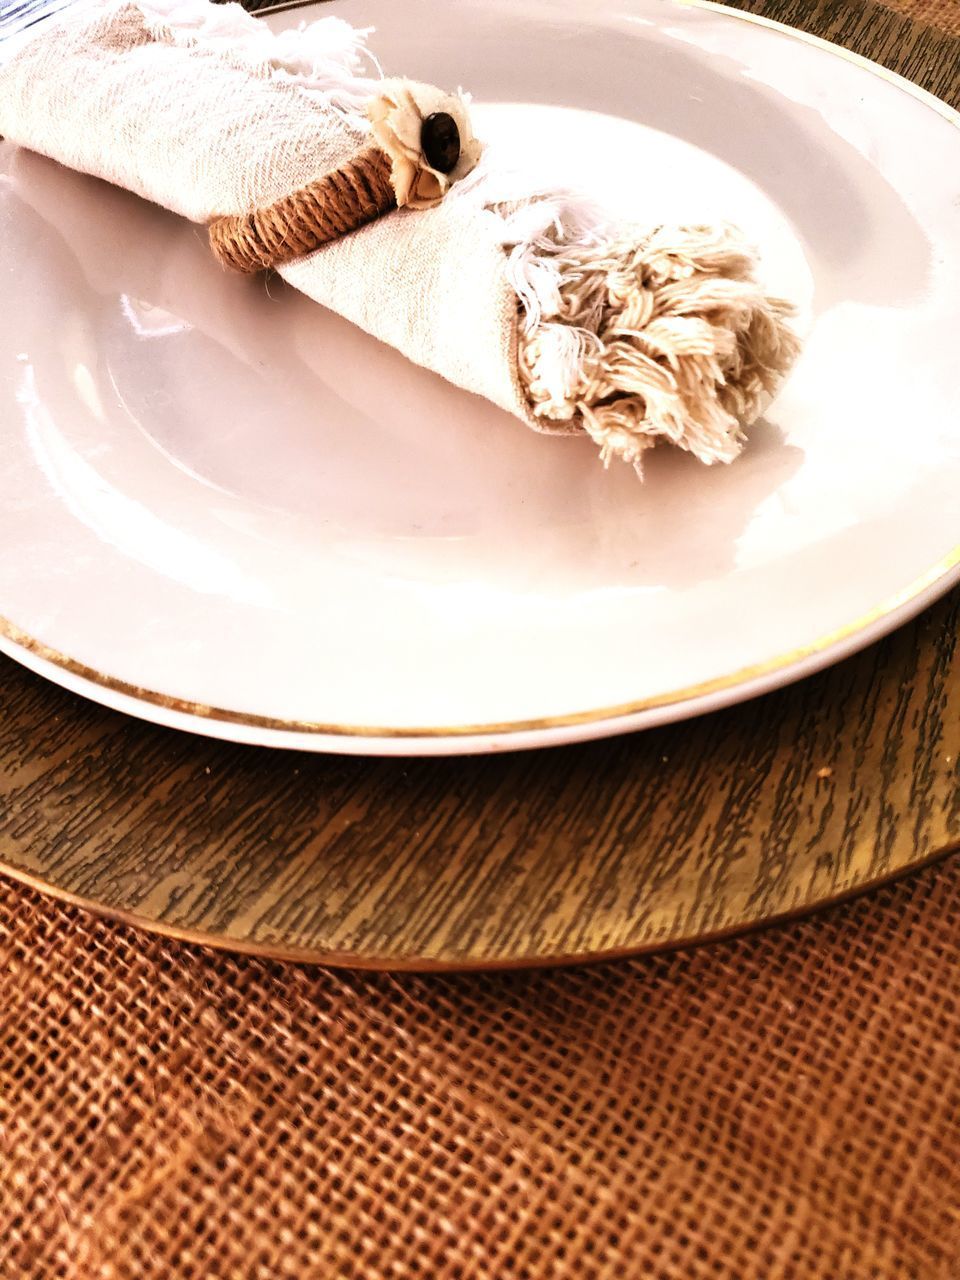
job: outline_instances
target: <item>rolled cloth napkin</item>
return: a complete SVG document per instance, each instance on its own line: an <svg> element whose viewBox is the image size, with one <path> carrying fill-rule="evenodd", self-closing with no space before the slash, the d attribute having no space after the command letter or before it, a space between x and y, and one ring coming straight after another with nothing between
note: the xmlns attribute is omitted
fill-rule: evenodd
<svg viewBox="0 0 960 1280"><path fill-rule="evenodd" d="M785 302L767 296L755 276L755 255L731 226L612 226L587 198L538 188L521 174L500 172L472 133L466 99L404 80L384 80L364 45L366 34L330 16L278 36L236 4L215 5L203 0L77 0L0 48L0 135L116 184L211 228L211 242L223 262L255 268L275 211L313 189L313 214L328 217L328 188L315 186L326 175L347 175L364 208L355 223L310 251L284 226L273 236L276 270L296 288L455 384L489 399L539 431L589 433L606 462L617 456L638 467L644 450L665 438L706 462L729 461L740 452L744 428L763 411L798 350ZM460 143L453 166L427 157L425 122L453 119ZM379 158L382 167L360 172L357 157Z"/></svg>

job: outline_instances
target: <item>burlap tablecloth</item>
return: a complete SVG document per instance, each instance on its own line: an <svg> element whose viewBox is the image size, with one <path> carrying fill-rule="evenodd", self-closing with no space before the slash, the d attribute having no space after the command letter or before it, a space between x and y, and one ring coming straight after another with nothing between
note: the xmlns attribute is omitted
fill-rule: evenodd
<svg viewBox="0 0 960 1280"><path fill-rule="evenodd" d="M935 26L951 34L960 34L960 0L887 0L888 5L900 12L907 14L916 20Z"/></svg>
<svg viewBox="0 0 960 1280"><path fill-rule="evenodd" d="M958 1280L960 1263L960 860L955 857L847 906L778 929L680 954L578 970L465 978L351 975L215 954L135 933L0 880L0 1280L281 1280L561 1280L780 1280ZM901 0L915 15L960 30L955 0Z"/></svg>
<svg viewBox="0 0 960 1280"><path fill-rule="evenodd" d="M577 970L454 978L340 974L203 952L114 926L7 884L0 899L0 1275L5 1280L210 1280L211 1276L254 1280L553 1280L778 1280L956 1280L960 1268L960 861L955 857L894 886L801 923L684 953Z"/></svg>

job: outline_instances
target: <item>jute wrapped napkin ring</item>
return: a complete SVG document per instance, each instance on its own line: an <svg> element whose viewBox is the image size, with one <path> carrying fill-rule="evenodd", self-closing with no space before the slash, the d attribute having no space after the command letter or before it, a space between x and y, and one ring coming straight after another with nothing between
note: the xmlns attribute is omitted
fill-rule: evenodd
<svg viewBox="0 0 960 1280"><path fill-rule="evenodd" d="M743 431L765 408L798 351L786 302L768 296L756 278L755 254L731 226L611 226L590 200L500 173L475 136L465 98L407 80L383 80L365 51L365 34L334 17L277 36L236 4L214 5L205 0L75 0L74 5L26 32L0 63L0 135L122 186L208 227L211 247L223 266L247 272L273 268L297 288L454 383L489 399L539 431L589 433L605 462L617 456L639 467L644 450L664 438L709 462L732 460L742 447Z"/></svg>

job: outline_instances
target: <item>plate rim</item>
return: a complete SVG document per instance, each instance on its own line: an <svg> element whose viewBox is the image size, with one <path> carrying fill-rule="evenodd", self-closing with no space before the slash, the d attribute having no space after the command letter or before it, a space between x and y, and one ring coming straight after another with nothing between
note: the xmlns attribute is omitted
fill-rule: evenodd
<svg viewBox="0 0 960 1280"><path fill-rule="evenodd" d="M208 706L148 690L97 671L37 641L0 616L0 652L64 688L107 707L167 727L247 744L352 754L413 755L458 755L569 744L679 721L744 702L800 680L859 652L915 617L960 582L960 544L932 570L861 619L787 655L785 662L774 659L684 690L672 691L635 703L535 719L484 725L402 727L354 726L292 721Z"/></svg>
<svg viewBox="0 0 960 1280"><path fill-rule="evenodd" d="M448 755L560 745L623 733L689 718L757 697L813 674L869 646L923 611L960 582L960 541L935 564L906 587L851 622L786 653L693 685L614 705L554 715L482 724L430 726L386 726L333 724L276 717L212 706L148 689L100 671L48 645L0 614L0 653L66 689L108 707L163 726L248 744L353 754ZM960 130L960 111L905 77L860 54L788 24L710 0L666 0L663 5L714 12L778 32L862 68L918 100ZM256 12L257 18L301 8L322 8L326 0L282 0Z"/></svg>

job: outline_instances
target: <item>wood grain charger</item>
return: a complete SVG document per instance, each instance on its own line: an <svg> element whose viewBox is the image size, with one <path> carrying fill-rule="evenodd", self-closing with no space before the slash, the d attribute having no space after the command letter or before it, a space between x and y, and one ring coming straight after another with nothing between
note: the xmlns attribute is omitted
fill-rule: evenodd
<svg viewBox="0 0 960 1280"><path fill-rule="evenodd" d="M373 967L455 967L535 964L604 957L715 936L790 914L865 888L943 852L960 840L960 593L955 593L911 625L818 677L714 716L605 742L494 757L400 761L284 753L203 739L141 723L83 701L4 660L0 682L0 854L7 871L55 894L171 935L280 956Z"/></svg>
<svg viewBox="0 0 960 1280"><path fill-rule="evenodd" d="M723 713L607 742L489 758L400 761L289 754L201 739L125 718L47 684L6 659L0 662L0 867L48 892L157 931L238 950L365 967L442 968L526 965L601 958L709 938L800 912L874 885L960 844L960 593L955 592L914 623L820 676ZM960 41L897 18L877 5L758 0L740 6L850 45L955 102L960 98Z"/></svg>

